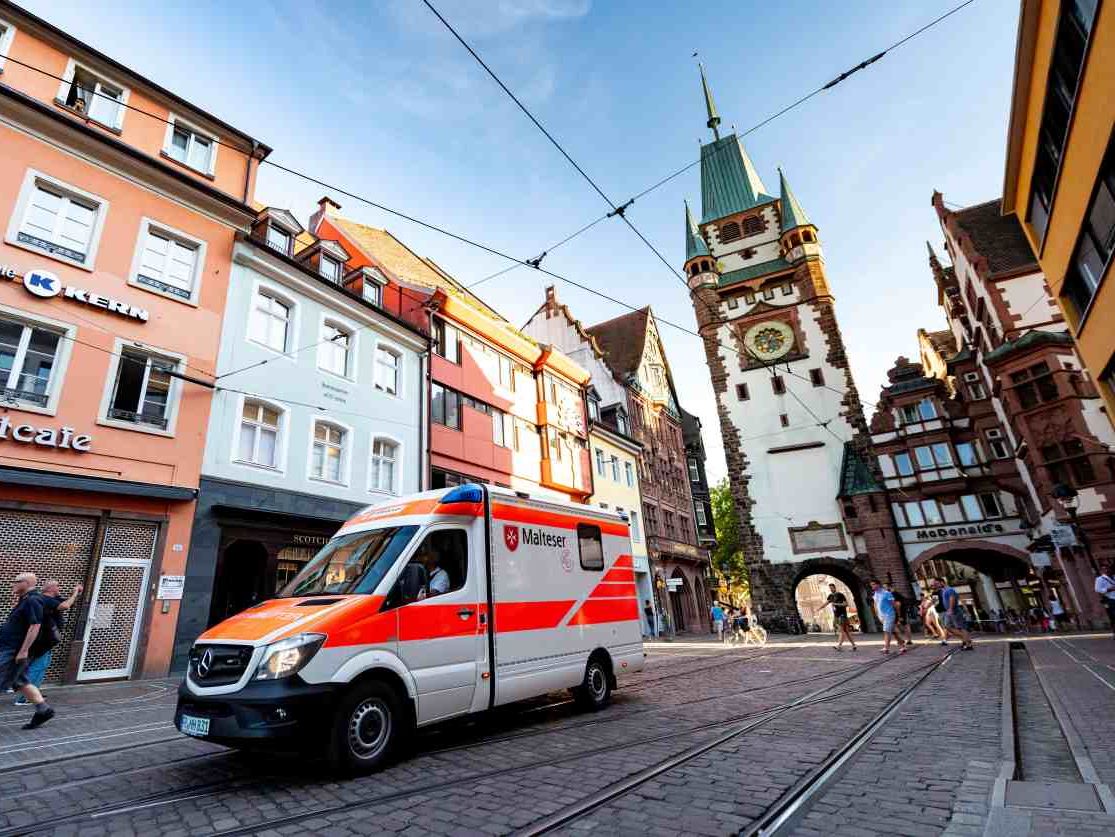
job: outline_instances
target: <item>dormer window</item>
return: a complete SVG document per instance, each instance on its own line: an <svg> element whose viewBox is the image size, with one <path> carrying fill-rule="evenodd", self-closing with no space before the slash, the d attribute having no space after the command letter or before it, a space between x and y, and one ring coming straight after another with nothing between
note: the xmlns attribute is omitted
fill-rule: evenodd
<svg viewBox="0 0 1115 837"><path fill-rule="evenodd" d="M291 255L292 250L293 236L273 223L269 223L267 227L266 236L266 243L273 249L287 256Z"/></svg>
<svg viewBox="0 0 1115 837"><path fill-rule="evenodd" d="M619 432L624 435L628 435L629 429L626 412L622 407L616 410L616 425Z"/></svg>
<svg viewBox="0 0 1115 837"><path fill-rule="evenodd" d="M339 284L342 270L342 266L339 261L324 254L322 254L320 259L319 268L320 275L332 282Z"/></svg>
<svg viewBox="0 0 1115 837"><path fill-rule="evenodd" d="M379 307L383 306L383 288L387 283L387 278L375 268L370 266L362 266L349 271L344 277L344 286L354 293L359 293L365 301Z"/></svg>
<svg viewBox="0 0 1115 837"><path fill-rule="evenodd" d="M217 151L217 142L215 138L186 123L172 114L168 122L163 151L165 156L204 175L214 175L215 163Z"/></svg>
<svg viewBox="0 0 1115 837"><path fill-rule="evenodd" d="M590 387L586 396L589 419L595 422L600 422L600 403L599 395L595 389Z"/></svg>

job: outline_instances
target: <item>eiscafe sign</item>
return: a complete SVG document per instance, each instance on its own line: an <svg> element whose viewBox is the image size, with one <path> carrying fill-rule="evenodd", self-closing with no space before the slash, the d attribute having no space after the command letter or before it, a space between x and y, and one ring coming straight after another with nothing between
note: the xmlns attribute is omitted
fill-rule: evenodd
<svg viewBox="0 0 1115 837"><path fill-rule="evenodd" d="M12 441L44 447L73 450L81 453L90 451L92 439L89 435L75 433L74 428L66 426L60 428L48 427L41 427L26 423L14 424L8 416L2 416L0 420L0 441Z"/></svg>
<svg viewBox="0 0 1115 837"><path fill-rule="evenodd" d="M147 322L149 318L148 311L121 301L101 295L73 285L63 285L58 276L48 271L36 269L27 271L21 275L14 266L0 265L0 278L11 280L21 280L26 291L40 298L60 296L73 302L102 309L126 318Z"/></svg>

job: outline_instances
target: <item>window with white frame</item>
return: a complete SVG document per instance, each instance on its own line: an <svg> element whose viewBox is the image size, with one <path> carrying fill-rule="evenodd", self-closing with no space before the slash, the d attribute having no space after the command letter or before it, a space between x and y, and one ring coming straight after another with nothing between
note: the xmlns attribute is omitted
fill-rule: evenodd
<svg viewBox="0 0 1115 837"><path fill-rule="evenodd" d="M633 464L628 461L624 463L626 483L629 487L634 487L635 483L635 477Z"/></svg>
<svg viewBox="0 0 1115 837"><path fill-rule="evenodd" d="M50 329L0 316L0 405L27 404L46 408L50 398L52 373L56 367L62 335Z"/></svg>
<svg viewBox="0 0 1115 837"><path fill-rule="evenodd" d="M278 468L283 416L281 410L262 402L253 400L244 400L240 421L236 461L269 468Z"/></svg>
<svg viewBox="0 0 1115 837"><path fill-rule="evenodd" d="M1004 512L997 493L980 493L979 498L984 513L987 518L1003 517Z"/></svg>
<svg viewBox="0 0 1115 837"><path fill-rule="evenodd" d="M127 97L126 89L81 66L73 65L72 72L63 83L59 92L58 99L68 107L94 121L112 129L119 130L122 125Z"/></svg>
<svg viewBox="0 0 1115 837"><path fill-rule="evenodd" d="M618 483L620 479L619 461L617 456L612 455L610 459L611 475L612 480Z"/></svg>
<svg viewBox="0 0 1115 837"><path fill-rule="evenodd" d="M176 298L190 300L195 294L199 278L201 249L200 244L146 221L141 229L140 253L134 279L135 283Z"/></svg>
<svg viewBox="0 0 1115 837"><path fill-rule="evenodd" d="M322 253L319 263L319 272L321 276L334 283L339 283L341 278L342 266L339 261L323 254Z"/></svg>
<svg viewBox="0 0 1115 837"><path fill-rule="evenodd" d="M257 290L249 320L249 338L255 342L279 352L287 351L293 306L280 299L267 290L261 288Z"/></svg>
<svg viewBox="0 0 1115 837"><path fill-rule="evenodd" d="M204 174L213 174L215 166L216 140L211 136L204 134L172 117L171 123L168 127L164 152L170 158Z"/></svg>
<svg viewBox="0 0 1115 837"><path fill-rule="evenodd" d="M365 277L363 284L363 297L365 301L377 306L382 306L383 294L383 286L379 283L371 280Z"/></svg>
<svg viewBox="0 0 1115 837"><path fill-rule="evenodd" d="M640 529L638 512L632 510L629 514L630 536L633 541L638 542L642 541L642 537Z"/></svg>
<svg viewBox="0 0 1115 837"><path fill-rule="evenodd" d="M395 351L383 346L377 346L376 350L375 373L375 379L374 384L377 389L392 395L398 394L399 388L400 355Z"/></svg>
<svg viewBox="0 0 1115 837"><path fill-rule="evenodd" d="M978 372L968 372L963 375L966 386L969 399L974 401L983 399L987 397L986 392Z"/></svg>
<svg viewBox="0 0 1115 837"><path fill-rule="evenodd" d="M0 20L0 71L4 69L5 59L8 53L15 34L15 28L6 21Z"/></svg>
<svg viewBox="0 0 1115 837"><path fill-rule="evenodd" d="M918 502L905 502L902 507L909 526L925 526L925 519L922 513L921 507Z"/></svg>
<svg viewBox="0 0 1115 837"><path fill-rule="evenodd" d="M351 354L353 337L351 330L326 319L322 324L321 331L321 343L319 347L319 368L339 376L346 377L350 375Z"/></svg>
<svg viewBox="0 0 1115 837"><path fill-rule="evenodd" d="M935 525L943 523L944 521L940 508L936 500L929 499L920 501L921 510L928 525Z"/></svg>
<svg viewBox="0 0 1115 837"><path fill-rule="evenodd" d="M600 476L604 476L605 470L605 455L603 449L598 448L595 450L597 474Z"/></svg>
<svg viewBox="0 0 1115 837"><path fill-rule="evenodd" d="M267 245L273 249L289 257L292 253L292 248L293 238L292 234L273 223L267 224L266 241Z"/></svg>
<svg viewBox="0 0 1115 837"><path fill-rule="evenodd" d="M976 446L973 442L961 442L956 445L958 459L961 466L966 467L971 467L976 466L979 462Z"/></svg>
<svg viewBox="0 0 1115 837"><path fill-rule="evenodd" d="M172 372L176 370L177 362L133 347L126 347L121 350L107 414L108 419L164 430L168 427L171 408L171 398L174 390Z"/></svg>
<svg viewBox="0 0 1115 837"><path fill-rule="evenodd" d="M18 224L14 232L15 242L41 251L57 258L91 268L97 245L105 202L98 198L41 175L31 174L26 181L17 211Z"/></svg>
<svg viewBox="0 0 1115 837"><path fill-rule="evenodd" d="M913 450L920 470L929 470L937 468L951 467L953 463L950 449L947 443L937 443L930 445L917 447Z"/></svg>
<svg viewBox="0 0 1115 837"><path fill-rule="evenodd" d="M347 433L344 429L323 421L316 421L314 425L314 431L311 454L310 476L315 479L338 483L342 482L344 456Z"/></svg>
<svg viewBox="0 0 1115 837"><path fill-rule="evenodd" d="M980 521L984 519L983 511L979 503L978 498L974 495L962 495L960 499L962 510L967 521Z"/></svg>
<svg viewBox="0 0 1115 837"><path fill-rule="evenodd" d="M993 428L986 431L986 437L993 457L997 459L1006 459L1011 457L1010 449L1002 431L997 428Z"/></svg>
<svg viewBox="0 0 1115 837"><path fill-rule="evenodd" d="M399 449L398 444L388 439L377 438L373 442L371 469L371 489L394 494L398 492L397 471L398 467Z"/></svg>
<svg viewBox="0 0 1115 837"><path fill-rule="evenodd" d="M491 408L491 412L493 425L493 442L497 445L503 447L511 447L514 435L513 424L513 418L499 409Z"/></svg>
<svg viewBox="0 0 1115 837"><path fill-rule="evenodd" d="M694 503L695 517L698 527L706 527L708 523L704 505L699 501L695 500Z"/></svg>
<svg viewBox="0 0 1115 837"><path fill-rule="evenodd" d="M897 473L901 476L913 476L914 470L910 455L906 452L899 452L894 455L894 461Z"/></svg>

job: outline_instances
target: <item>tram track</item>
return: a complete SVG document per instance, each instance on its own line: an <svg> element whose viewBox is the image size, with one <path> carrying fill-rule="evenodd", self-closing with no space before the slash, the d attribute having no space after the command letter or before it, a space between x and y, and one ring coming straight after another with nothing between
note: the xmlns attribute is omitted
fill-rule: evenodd
<svg viewBox="0 0 1115 837"><path fill-rule="evenodd" d="M727 733L716 734L719 730L744 724L749 730L764 725L791 709L836 700L857 694L857 690L844 688L847 684L889 662L893 657L856 665L857 671L839 681L790 701L712 721L633 740L587 748L546 759L470 773L446 780L441 780L334 805L317 807L313 809L238 827L214 832L221 837L229 837L298 824L312 818L385 804L432 792L441 793L505 776L571 763L576 761L705 734L715 734L714 743ZM218 799L228 790L227 786L218 790L198 786L174 790L74 815L76 822L102 822L109 818L148 808L176 804L199 799ZM265 789L277 778L269 776L237 784L235 790ZM23 827L17 834L32 834L53 829L60 821L56 818L43 824ZM728 733L741 734L747 730L729 729ZM0 837L10 837L9 832L0 831ZM473 747L490 743L481 740ZM797 681L814 681L815 676ZM787 685L780 683L767 686Z"/></svg>

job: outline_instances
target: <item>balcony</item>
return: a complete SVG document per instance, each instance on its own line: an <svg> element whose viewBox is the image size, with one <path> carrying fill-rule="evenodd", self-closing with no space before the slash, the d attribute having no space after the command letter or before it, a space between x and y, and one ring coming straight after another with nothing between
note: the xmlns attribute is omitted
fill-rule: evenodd
<svg viewBox="0 0 1115 837"><path fill-rule="evenodd" d="M11 388L3 388L0 397L0 402L7 404L29 404L46 408L49 398L47 394L24 390Z"/></svg>
<svg viewBox="0 0 1115 837"><path fill-rule="evenodd" d="M168 419L163 415L159 415L148 413L142 413L114 408L110 408L108 412L108 418L112 420L153 427L163 430L166 430L168 426Z"/></svg>

